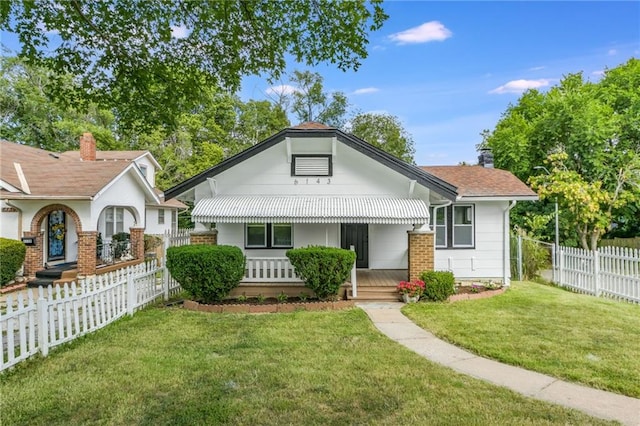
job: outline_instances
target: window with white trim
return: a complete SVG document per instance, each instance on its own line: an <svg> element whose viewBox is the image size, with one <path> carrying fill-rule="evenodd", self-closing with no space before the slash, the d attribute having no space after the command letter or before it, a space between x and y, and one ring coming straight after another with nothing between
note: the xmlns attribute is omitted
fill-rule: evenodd
<svg viewBox="0 0 640 426"><path fill-rule="evenodd" d="M253 223L245 224L245 248L291 248L293 245L293 228L292 224L282 223L269 224Z"/></svg>
<svg viewBox="0 0 640 426"><path fill-rule="evenodd" d="M430 216L430 222L435 231L435 247L447 247L447 208L443 207L437 208L431 207Z"/></svg>
<svg viewBox="0 0 640 426"><path fill-rule="evenodd" d="M292 155L292 165L291 176L332 176L332 159L330 155Z"/></svg>
<svg viewBox="0 0 640 426"><path fill-rule="evenodd" d="M171 229L175 231L176 230L178 229L178 214L177 210L172 210L171 213Z"/></svg>
<svg viewBox="0 0 640 426"><path fill-rule="evenodd" d="M446 207L437 208L435 205L430 208L430 224L435 231L435 244L436 248L473 248L475 245L475 214L474 205L470 204L456 204Z"/></svg>
<svg viewBox="0 0 640 426"><path fill-rule="evenodd" d="M453 247L474 247L474 214L473 205L453 205Z"/></svg>
<svg viewBox="0 0 640 426"><path fill-rule="evenodd" d="M105 209L105 237L110 238L117 233L124 232L124 208L120 207L109 207Z"/></svg>
<svg viewBox="0 0 640 426"><path fill-rule="evenodd" d="M159 209L158 212L158 224L164 224L165 222L165 213L164 209Z"/></svg>

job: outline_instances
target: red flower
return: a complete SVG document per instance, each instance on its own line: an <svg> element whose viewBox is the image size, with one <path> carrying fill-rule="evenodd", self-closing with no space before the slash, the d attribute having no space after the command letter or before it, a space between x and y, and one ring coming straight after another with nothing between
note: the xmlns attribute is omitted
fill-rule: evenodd
<svg viewBox="0 0 640 426"><path fill-rule="evenodd" d="M411 281L401 281L396 287L398 292L402 294L407 294L411 297L417 296L421 296L425 289L425 283L420 280L415 280Z"/></svg>

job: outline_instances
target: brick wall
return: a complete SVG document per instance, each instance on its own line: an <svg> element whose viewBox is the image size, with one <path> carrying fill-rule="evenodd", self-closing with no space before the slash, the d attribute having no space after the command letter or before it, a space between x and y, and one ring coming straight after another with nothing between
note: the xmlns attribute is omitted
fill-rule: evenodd
<svg viewBox="0 0 640 426"><path fill-rule="evenodd" d="M78 261L77 259L78 276L88 276L95 275L96 269L96 257L97 231L83 231L78 233Z"/></svg>
<svg viewBox="0 0 640 426"><path fill-rule="evenodd" d="M80 139L80 156L83 161L96 161L96 141L91 133L84 133Z"/></svg>
<svg viewBox="0 0 640 426"><path fill-rule="evenodd" d="M24 237L35 238L36 245L32 246L27 246L26 250L24 266L24 276L29 277L35 277L35 272L43 268L43 245L44 233L40 231L36 232L28 232L26 231L22 233Z"/></svg>
<svg viewBox="0 0 640 426"><path fill-rule="evenodd" d="M197 231L191 232L190 237L190 244L194 245L197 244L204 244L217 245L217 237L218 231L214 229L209 231Z"/></svg>
<svg viewBox="0 0 640 426"><path fill-rule="evenodd" d="M414 280L419 279L420 272L427 270L433 270L434 266L435 246L434 247L435 233L432 231L408 231L408 276L409 280Z"/></svg>
<svg viewBox="0 0 640 426"><path fill-rule="evenodd" d="M131 255L136 259L144 259L144 228L130 228L130 233Z"/></svg>

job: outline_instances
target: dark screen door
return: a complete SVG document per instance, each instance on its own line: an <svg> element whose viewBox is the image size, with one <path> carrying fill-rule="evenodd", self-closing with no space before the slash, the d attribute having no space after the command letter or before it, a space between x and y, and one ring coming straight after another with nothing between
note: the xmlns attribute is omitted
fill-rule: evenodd
<svg viewBox="0 0 640 426"><path fill-rule="evenodd" d="M341 224L341 247L344 249L350 249L350 246L353 245L357 254L356 265L357 268L368 268L368 224Z"/></svg>

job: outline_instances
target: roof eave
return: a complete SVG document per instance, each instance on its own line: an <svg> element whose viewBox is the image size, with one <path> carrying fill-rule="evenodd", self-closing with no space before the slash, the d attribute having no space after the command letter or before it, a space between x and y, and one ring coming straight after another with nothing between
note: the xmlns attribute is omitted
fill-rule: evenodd
<svg viewBox="0 0 640 426"><path fill-rule="evenodd" d="M492 196L462 196L458 198L458 201L520 201L536 201L540 199L537 195L533 196L527 195L494 195Z"/></svg>

